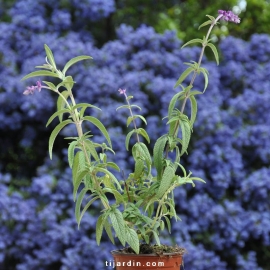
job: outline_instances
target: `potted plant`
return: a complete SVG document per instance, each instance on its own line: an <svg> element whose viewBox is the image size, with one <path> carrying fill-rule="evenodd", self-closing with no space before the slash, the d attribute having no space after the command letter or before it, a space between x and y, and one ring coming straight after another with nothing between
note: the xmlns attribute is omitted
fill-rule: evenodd
<svg viewBox="0 0 270 270"><path fill-rule="evenodd" d="M201 43L202 47L198 62L193 61L186 63L187 67L176 82L175 87L180 87L180 91L173 96L168 107L168 113L165 117L168 128L168 132L156 140L152 156L149 149L150 138L145 129L136 125L139 118L142 123L147 124L146 118L134 111L140 110L139 106L132 104L132 96L128 95L126 89L118 89L119 93L125 97L126 104L117 108L128 110L130 115L127 119L127 127L132 126L126 137L125 146L128 151L130 150L134 160L134 171L128 175L122 174L120 180L113 171L121 171L115 162L109 161L107 155L108 151L114 152L109 134L102 122L93 116L85 114L87 108L100 110L97 106L86 103L76 103L72 92L75 85L72 76L66 74L69 68L78 61L92 59L84 55L73 58L67 62L62 71L58 69L52 52L49 47L45 44L46 64L38 66L39 70L26 75L23 80L33 77L45 76L60 79L58 84L49 81L37 82L35 86L27 87L23 94L27 95L32 94L37 90L48 89L58 94L57 105L57 111L48 119L47 126L57 117L60 123L53 129L49 139L49 154L51 159L55 138L62 129L68 125L75 125L77 132L77 137L69 137L68 156L69 165L72 170L73 186L73 197L75 202L75 216L79 227L84 214L93 203L98 200L103 207L96 224L96 240L99 245L104 230L112 242L117 238L124 248L113 252L114 262L108 266L116 266L118 270L129 268L130 269L179 269L183 262L182 256L186 250L179 247L170 247L161 245L159 238L160 232L166 228L170 231L172 218L179 219L175 209L174 196L174 189L185 184L195 185L194 181L205 182L201 178L195 177L181 165L180 159L187 151L197 112L197 105L196 96L204 93L208 84L208 71L201 64L203 55L206 47L211 49L218 65L219 59L217 50L210 38L211 31L220 19L239 23L240 19L230 11L219 10L217 18L207 15L208 19L199 28L209 25L209 29L204 39L193 39L181 47L195 43ZM83 129L86 121L100 130L106 140L102 143L95 142L90 132ZM201 89L193 89L194 80L201 72L204 77L204 84ZM135 135L136 142L130 147L130 138ZM190 102L190 112L185 112L187 102ZM151 245L153 240L157 244ZM189 79L189 83L185 82Z"/></svg>

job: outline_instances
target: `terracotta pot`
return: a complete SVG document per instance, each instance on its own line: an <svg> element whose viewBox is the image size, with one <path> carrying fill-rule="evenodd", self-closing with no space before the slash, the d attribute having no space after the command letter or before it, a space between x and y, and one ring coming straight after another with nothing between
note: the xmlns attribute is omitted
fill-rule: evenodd
<svg viewBox="0 0 270 270"><path fill-rule="evenodd" d="M153 254L125 254L115 250L111 252L115 261L111 261L109 266L113 267L117 270L153 270L155 269L160 270L164 269L169 270L179 270L184 269L182 264L184 264L182 255L177 253L165 253L161 255Z"/></svg>

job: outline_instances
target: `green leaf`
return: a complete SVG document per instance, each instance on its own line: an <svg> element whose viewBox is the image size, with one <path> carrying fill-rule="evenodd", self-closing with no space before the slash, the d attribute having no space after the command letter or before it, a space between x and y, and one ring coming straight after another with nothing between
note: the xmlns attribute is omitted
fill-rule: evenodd
<svg viewBox="0 0 270 270"><path fill-rule="evenodd" d="M47 122L46 127L54 120L54 118L60 115L63 115L65 113L70 113L70 110L68 109L63 109L58 111L57 111L51 116Z"/></svg>
<svg viewBox="0 0 270 270"><path fill-rule="evenodd" d="M125 223L121 212L117 209L113 209L109 214L110 219L114 230L116 234L116 235L123 246L125 246L126 241L127 237L126 236Z"/></svg>
<svg viewBox="0 0 270 270"><path fill-rule="evenodd" d="M96 126L102 133L107 140L109 144L110 147L112 147L112 146L109 134L104 126L97 118L90 116L86 116L82 118L82 119L90 122Z"/></svg>
<svg viewBox="0 0 270 270"><path fill-rule="evenodd" d="M142 116L140 115L136 115L132 116L129 116L127 120L127 128L129 126L132 121L138 118L139 118L147 125L146 119Z"/></svg>
<svg viewBox="0 0 270 270"><path fill-rule="evenodd" d="M144 169L144 164L143 160L139 159L137 159L135 163L134 177L135 179L139 179L140 178L142 173Z"/></svg>
<svg viewBox="0 0 270 270"><path fill-rule="evenodd" d="M208 85L208 74L206 69L201 68L200 70L203 74L205 79L205 86L203 92L204 93Z"/></svg>
<svg viewBox="0 0 270 270"><path fill-rule="evenodd" d="M182 83L187 76L193 71L194 71L194 68L190 67L186 69L181 75L175 84L174 87L175 88Z"/></svg>
<svg viewBox="0 0 270 270"><path fill-rule="evenodd" d="M82 170L84 171L80 171L75 177L74 182L73 180L74 185L73 192L73 198L75 202L76 198L76 197L78 189L84 177L88 174L88 170Z"/></svg>
<svg viewBox="0 0 270 270"><path fill-rule="evenodd" d="M117 179L111 172L106 169L100 167L96 167L96 170L105 174L106 175L108 175L113 182L117 185L118 190L122 191L121 185L119 183Z"/></svg>
<svg viewBox="0 0 270 270"><path fill-rule="evenodd" d="M116 164L113 162L107 162L106 164L107 166L112 168L118 171L120 171L120 169L117 164Z"/></svg>
<svg viewBox="0 0 270 270"><path fill-rule="evenodd" d="M66 120L60 123L55 127L50 136L49 141L49 151L50 159L52 159L52 151L54 142L56 137L63 127L64 128L67 124L72 123L72 121L68 119L69 120Z"/></svg>
<svg viewBox="0 0 270 270"><path fill-rule="evenodd" d="M206 15L211 21L215 21L216 19L216 18L210 15Z"/></svg>
<svg viewBox="0 0 270 270"><path fill-rule="evenodd" d="M80 214L80 210L83 199L87 191L86 187L85 189L84 187L79 194L77 200L76 199L75 212L75 217L78 224L78 228L79 226Z"/></svg>
<svg viewBox="0 0 270 270"><path fill-rule="evenodd" d="M139 106L135 105L131 104L133 105L125 105L119 106L116 110L120 109L125 108L129 109L135 107L133 108L138 108L140 111L141 109Z"/></svg>
<svg viewBox="0 0 270 270"><path fill-rule="evenodd" d="M133 130L131 131L127 134L125 142L125 146L128 152L129 148L129 142L132 135L135 131L136 130Z"/></svg>
<svg viewBox="0 0 270 270"><path fill-rule="evenodd" d="M56 87L53 83L46 81L42 81L43 83L47 85L47 86L51 88L51 90L56 91L57 91Z"/></svg>
<svg viewBox="0 0 270 270"><path fill-rule="evenodd" d="M46 52L47 58L50 64L56 69L56 66L53 54L50 48L45 44L44 43L44 47Z"/></svg>
<svg viewBox="0 0 270 270"><path fill-rule="evenodd" d="M63 82L62 82L64 86L65 86L68 91L72 91L71 90L73 87L75 82L74 82L72 77L70 76L66 76L68 77L64 78Z"/></svg>
<svg viewBox="0 0 270 270"><path fill-rule="evenodd" d="M191 130L190 125L188 121L188 120L183 119L180 121L180 125L182 133L182 144L181 155L183 155L186 151L188 147L191 135Z"/></svg>
<svg viewBox="0 0 270 270"><path fill-rule="evenodd" d="M73 141L69 144L68 151L68 160L70 168L72 168L73 163L74 159L74 151L77 144L77 141Z"/></svg>
<svg viewBox="0 0 270 270"><path fill-rule="evenodd" d="M195 43L199 43L203 44L203 40L201 39L195 38L197 39L193 39L189 41L183 45L182 46L181 48L183 48L188 45Z"/></svg>
<svg viewBox="0 0 270 270"><path fill-rule="evenodd" d="M80 113L80 118L83 118L85 110L88 108L93 108L101 111L101 109L96 106L86 103L80 103L76 105L71 108L74 111L79 108L81 108Z"/></svg>
<svg viewBox="0 0 270 270"><path fill-rule="evenodd" d="M85 140L83 141L86 145L87 149L97 162L98 160L99 162L99 157L94 145L93 142L92 142L89 140Z"/></svg>
<svg viewBox="0 0 270 270"><path fill-rule="evenodd" d="M161 179L159 188L157 192L157 198L161 198L164 194L169 188L171 186L172 180L175 175L175 171L173 167L169 166L168 165L165 169Z"/></svg>
<svg viewBox="0 0 270 270"><path fill-rule="evenodd" d="M190 96L189 98L191 103L191 112L190 123L192 127L194 123L196 118L197 112L197 102L194 96Z"/></svg>
<svg viewBox="0 0 270 270"><path fill-rule="evenodd" d="M96 225L96 239L97 245L100 245L100 242L103 230L104 223L103 218L104 218L103 215L100 215L97 220Z"/></svg>
<svg viewBox="0 0 270 270"><path fill-rule="evenodd" d="M158 246L159 245L160 247L160 242L158 234L157 235L156 231L152 230L153 235Z"/></svg>
<svg viewBox="0 0 270 270"><path fill-rule="evenodd" d="M198 29L202 28L203 27L212 23L212 22L213 21L209 20L205 22L200 25Z"/></svg>
<svg viewBox="0 0 270 270"><path fill-rule="evenodd" d="M76 63L80 61L85 60L94 59L90 56L83 55L75 57L68 61L64 67L64 70L63 68L62 72L65 76L66 71L71 67L69 66L71 66Z"/></svg>
<svg viewBox="0 0 270 270"><path fill-rule="evenodd" d="M57 100L57 110L59 111L65 108L67 104L66 101L69 96L69 92L67 90L63 90L65 91L62 91ZM59 116L59 121L62 122L63 115L61 113Z"/></svg>
<svg viewBox="0 0 270 270"><path fill-rule="evenodd" d="M171 100L168 108L168 117L171 117L173 111L175 107L175 105L177 101L179 98L180 97L185 94L185 91L180 91L180 92L174 95Z"/></svg>
<svg viewBox="0 0 270 270"><path fill-rule="evenodd" d="M98 199L100 198L97 196L93 198L86 204L81 213L79 220L77 221L78 225L78 227L84 214L91 205L92 203Z"/></svg>
<svg viewBox="0 0 270 270"><path fill-rule="evenodd" d="M104 222L104 227L107 234L112 243L115 244L112 232L110 223L107 221L107 218Z"/></svg>
<svg viewBox="0 0 270 270"><path fill-rule="evenodd" d="M42 70L38 70L40 71L35 71L30 73L22 78L22 80L25 80L32 77L37 77L44 76L55 77L59 78L59 75L56 73L50 71Z"/></svg>
<svg viewBox="0 0 270 270"><path fill-rule="evenodd" d="M153 161L155 168L156 166L157 174L157 180L160 180L161 178L161 173L163 169L163 164L164 152L165 146L168 140L168 137L166 136L161 136L156 142L154 146L153 153Z"/></svg>
<svg viewBox="0 0 270 270"><path fill-rule="evenodd" d="M165 220L166 220L167 226L169 233L171 233L171 224L170 219L166 216L164 216Z"/></svg>
<svg viewBox="0 0 270 270"><path fill-rule="evenodd" d="M146 129L140 128L138 129L137 130L138 134L142 135L147 141L149 143L150 143L150 139L146 131L144 130Z"/></svg>
<svg viewBox="0 0 270 270"><path fill-rule="evenodd" d="M140 245L139 244L139 239L137 234L134 229L130 228L127 225L126 227L126 241L135 252L137 254L139 254Z"/></svg>
<svg viewBox="0 0 270 270"><path fill-rule="evenodd" d="M203 94L203 93L197 90L192 90L194 91L190 91L189 96L194 96L199 94Z"/></svg>
<svg viewBox="0 0 270 270"><path fill-rule="evenodd" d="M219 56L216 48L214 44L210 43L208 43L207 46L209 46L211 49L215 57L215 59L217 63L218 66L219 64Z"/></svg>

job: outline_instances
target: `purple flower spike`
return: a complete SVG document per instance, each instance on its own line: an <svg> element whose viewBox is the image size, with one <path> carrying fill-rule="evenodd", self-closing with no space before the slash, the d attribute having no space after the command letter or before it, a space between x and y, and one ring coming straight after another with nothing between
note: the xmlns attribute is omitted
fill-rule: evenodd
<svg viewBox="0 0 270 270"><path fill-rule="evenodd" d="M42 86L40 81L37 81L36 84L36 86L28 86L26 89L23 93L25 95L33 94L35 91L36 90L38 90L40 92L42 87L44 86Z"/></svg>
<svg viewBox="0 0 270 270"><path fill-rule="evenodd" d="M240 23L240 18L235 14L231 11L218 10L218 14L223 15L221 18L226 21L230 21L236 23Z"/></svg>

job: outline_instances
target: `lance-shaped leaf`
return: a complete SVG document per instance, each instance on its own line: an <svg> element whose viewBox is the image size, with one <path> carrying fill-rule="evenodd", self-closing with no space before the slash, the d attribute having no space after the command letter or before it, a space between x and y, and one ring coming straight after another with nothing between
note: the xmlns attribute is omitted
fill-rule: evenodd
<svg viewBox="0 0 270 270"><path fill-rule="evenodd" d="M51 50L48 46L48 45L45 44L44 46L48 61L49 61L49 65L50 63L56 70L56 66L53 54Z"/></svg>
<svg viewBox="0 0 270 270"><path fill-rule="evenodd" d="M157 198L161 198L164 194L169 188L171 186L172 180L175 175L175 171L173 167L169 166L168 165L165 169L161 179L159 188L157 192Z"/></svg>
<svg viewBox="0 0 270 270"><path fill-rule="evenodd" d="M96 225L96 241L99 246L100 242L104 226L104 216L102 215L100 215L97 220Z"/></svg>
<svg viewBox="0 0 270 270"><path fill-rule="evenodd" d="M204 93L208 85L208 71L204 68L201 67L199 71L203 73L205 80L205 84L203 92Z"/></svg>
<svg viewBox="0 0 270 270"><path fill-rule="evenodd" d="M195 43L199 43L203 44L203 40L201 39L200 39L196 38L198 39L193 39L189 41L183 45L182 46L181 48L183 48L188 45Z"/></svg>
<svg viewBox="0 0 270 270"><path fill-rule="evenodd" d="M159 237L156 231L152 230L151 232L152 232L155 240L158 246L159 245L160 247L160 242Z"/></svg>
<svg viewBox="0 0 270 270"><path fill-rule="evenodd" d="M191 115L190 120L190 124L192 127L196 119L197 111L197 102L194 96L195 95L193 95L189 97L191 104Z"/></svg>
<svg viewBox="0 0 270 270"><path fill-rule="evenodd" d="M150 143L150 139L146 131L144 130L146 129L140 128L138 130L137 128L137 133L141 135L146 139L148 143Z"/></svg>
<svg viewBox="0 0 270 270"><path fill-rule="evenodd" d="M82 143L86 145L87 149L92 156L93 156L96 161L99 161L99 157L97 153L96 149L92 141L90 140L84 140Z"/></svg>
<svg viewBox="0 0 270 270"><path fill-rule="evenodd" d="M121 185L119 183L117 179L111 172L106 169L100 167L96 167L96 171L97 171L101 172L110 177L110 178L117 186L118 190L122 191Z"/></svg>
<svg viewBox="0 0 270 270"><path fill-rule="evenodd" d="M97 196L96 196L92 198L85 206L82 211L78 220L77 221L79 227L81 220L83 216L87 210L92 204L92 203L98 199L100 198Z"/></svg>
<svg viewBox="0 0 270 270"><path fill-rule="evenodd" d="M62 72L65 76L66 71L71 67L71 66L80 61L85 60L94 59L90 56L82 55L83 56L79 56L75 57L68 61L64 67L64 70L63 68Z"/></svg>
<svg viewBox="0 0 270 270"><path fill-rule="evenodd" d="M110 146L111 147L112 147L110 138L109 134L104 126L97 118L90 116L86 116L82 118L82 119L90 122L96 126L102 133L107 140Z"/></svg>
<svg viewBox="0 0 270 270"><path fill-rule="evenodd" d="M77 200L76 199L75 212L75 216L77 223L79 223L80 217L80 211L82 202L85 195L87 191L86 187L85 189L84 187L79 194ZM78 225L79 227L79 224Z"/></svg>
<svg viewBox="0 0 270 270"><path fill-rule="evenodd" d="M161 178L161 173L163 169L163 161L164 155L163 157L165 146L168 140L168 137L166 136L162 136L164 137L160 137L156 142L154 146L153 153L153 160L155 168L156 166L157 174L157 180L160 180Z"/></svg>
<svg viewBox="0 0 270 270"><path fill-rule="evenodd" d="M127 151L129 150L129 143L131 136L135 133L135 129L132 130L128 133L126 137L125 144Z"/></svg>
<svg viewBox="0 0 270 270"><path fill-rule="evenodd" d="M78 189L84 177L88 174L88 170L84 170L82 171L81 171L76 175L74 180L73 183L74 184L73 191L73 198L75 202L76 198L76 197Z"/></svg>
<svg viewBox="0 0 270 270"><path fill-rule="evenodd" d="M77 141L73 141L69 144L68 151L68 160L70 168L72 168L73 163L74 159L74 151L77 144Z"/></svg>
<svg viewBox="0 0 270 270"><path fill-rule="evenodd" d="M210 43L207 43L207 47L208 45L211 49L215 57L215 59L217 63L218 66L219 64L219 56L216 48L214 44Z"/></svg>
<svg viewBox="0 0 270 270"><path fill-rule="evenodd" d="M129 126L132 121L138 118L140 118L147 126L147 121L146 120L143 116L139 115L135 115L133 116L129 116L127 120L127 128Z"/></svg>
<svg viewBox="0 0 270 270"><path fill-rule="evenodd" d="M44 70L38 70L40 71L35 71L30 73L22 78L22 80L25 80L32 77L39 77L44 76L55 77L59 78L59 75L56 73L50 71Z"/></svg>
<svg viewBox="0 0 270 270"><path fill-rule="evenodd" d="M190 123L184 118L182 118L181 122L180 120L180 125L182 133L182 144L181 155L183 155L186 151L188 147L191 135L191 130Z"/></svg>
<svg viewBox="0 0 270 270"><path fill-rule="evenodd" d="M125 246L126 240L127 239L126 234L125 223L121 212L117 209L112 209L112 210L109 214L110 219L112 224L112 226L116 234L116 235L123 246Z"/></svg>
<svg viewBox="0 0 270 270"><path fill-rule="evenodd" d="M107 220L107 218L104 222L104 227L107 234L112 243L115 244L111 228L112 227L111 225Z"/></svg>
<svg viewBox="0 0 270 270"><path fill-rule="evenodd" d="M128 109L133 108L133 107L138 109L141 110L141 108L139 106L135 105L131 104L133 105L124 105L117 107L117 109L116 110L124 108Z"/></svg>
<svg viewBox="0 0 270 270"><path fill-rule="evenodd" d="M48 88L49 86L51 90L56 91L57 91L56 87L53 83L46 81L41 81L48 86Z"/></svg>
<svg viewBox="0 0 270 270"><path fill-rule="evenodd" d="M175 105L178 99L185 94L184 88L180 83L180 87L181 86L183 90L174 95L171 100L168 107L168 117L170 118L173 111L175 107Z"/></svg>
<svg viewBox="0 0 270 270"><path fill-rule="evenodd" d="M144 169L144 164L143 160L139 159L138 158L135 162L134 178L137 179L139 179Z"/></svg>
<svg viewBox="0 0 270 270"><path fill-rule="evenodd" d="M202 28L203 27L212 23L212 22L213 21L209 20L205 22L200 25L198 29Z"/></svg>
<svg viewBox="0 0 270 270"><path fill-rule="evenodd" d="M166 216L164 216L164 217L166 221L168 232L171 233L171 224L170 219Z"/></svg>
<svg viewBox="0 0 270 270"><path fill-rule="evenodd" d="M194 71L194 68L192 67L190 67L186 69L181 75L175 84L174 87L175 88L182 83L187 76L192 72Z"/></svg>
<svg viewBox="0 0 270 270"><path fill-rule="evenodd" d="M130 228L127 225L126 227L126 241L135 252L137 254L139 254L139 239L137 234L134 229Z"/></svg>
<svg viewBox="0 0 270 270"><path fill-rule="evenodd" d="M85 110L88 108L93 108L101 111L101 109L96 106L86 103L80 103L78 104L74 105L76 106L72 106L72 110L74 111L79 108L81 108L80 113L80 118L83 118Z"/></svg>
<svg viewBox="0 0 270 270"><path fill-rule="evenodd" d="M70 110L68 109L64 109L57 111L51 116L47 122L46 127L52 122L55 118L56 117L60 115L63 115L65 113L70 113Z"/></svg>
<svg viewBox="0 0 270 270"><path fill-rule="evenodd" d="M66 120L60 123L55 127L50 136L49 141L49 154L51 160L52 158L52 151L54 142L56 137L63 127L64 128L67 124L72 123L72 121L68 119L69 120Z"/></svg>
<svg viewBox="0 0 270 270"><path fill-rule="evenodd" d="M63 109L67 106L67 98L69 97L69 93L66 89L65 91L62 91L57 100L57 110L59 111ZM61 114L57 117L59 117L59 121L62 122L63 116L63 114Z"/></svg>

